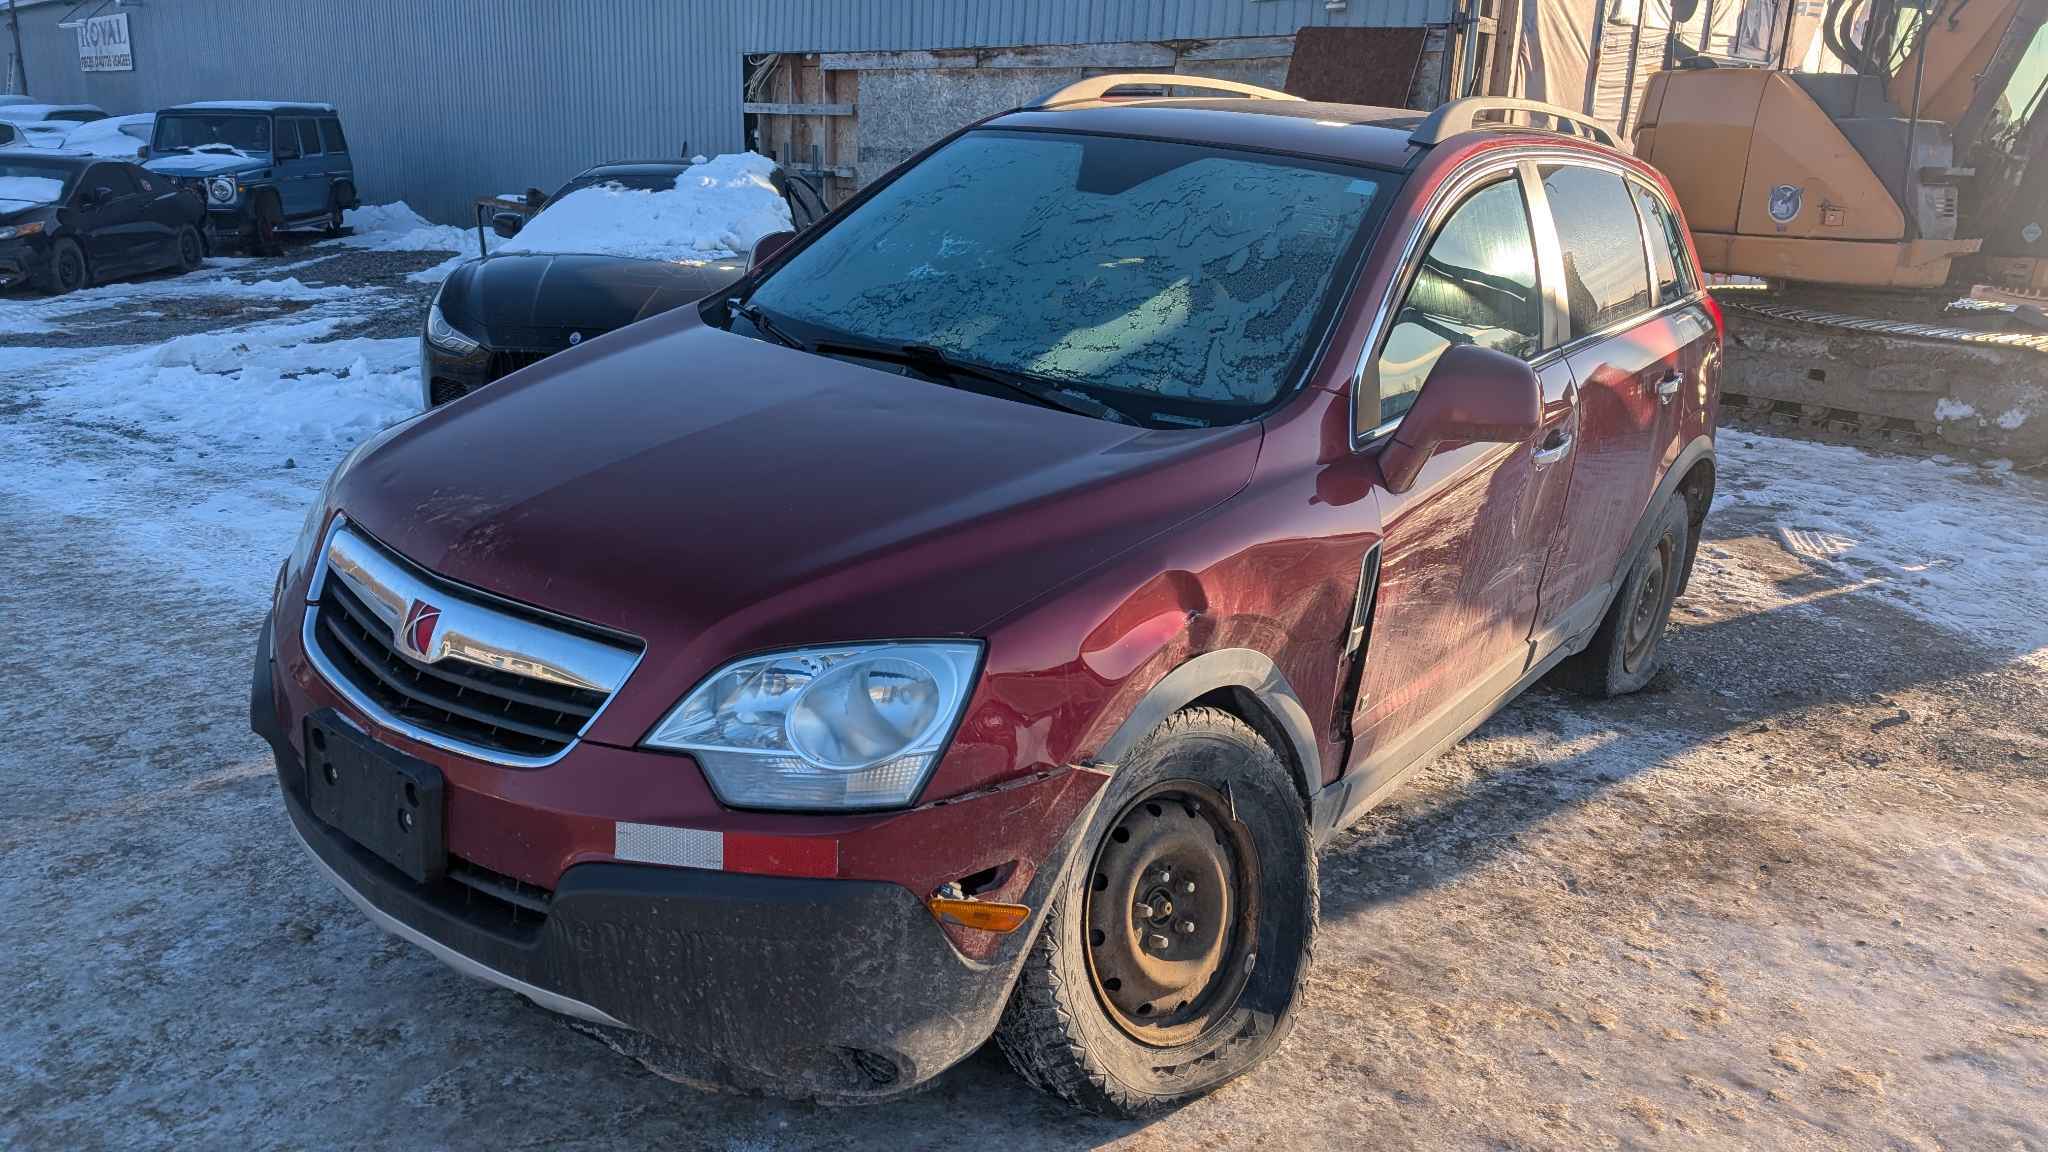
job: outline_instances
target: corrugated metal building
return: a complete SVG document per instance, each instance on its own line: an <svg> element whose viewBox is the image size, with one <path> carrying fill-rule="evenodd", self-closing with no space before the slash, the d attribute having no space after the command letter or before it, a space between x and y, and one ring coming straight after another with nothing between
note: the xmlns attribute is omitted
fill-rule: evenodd
<svg viewBox="0 0 2048 1152"><path fill-rule="evenodd" d="M1150 62L1162 48L1177 61L1204 41L1291 37L1304 26L1415 27L1446 22L1458 0L443 0L155 0L136 4L29 1L18 5L29 92L45 100L95 103L113 113L144 111L195 99L278 98L332 101L343 114L366 201L405 200L435 219L466 223L472 196L556 184L584 166L609 159L731 151L746 146L746 85L766 54L924 53L1029 46L1128 45L1130 59ZM77 33L59 22L126 13L133 71L82 71ZM916 90L892 87L893 111L935 136L987 110L925 91L930 107L904 108ZM1046 86L1058 82L1070 57L1041 60ZM973 64L956 57L923 62L938 70ZM825 167L861 167L859 156L841 156ZM1201 68L1199 55L1184 70L1224 73L1225 63ZM881 142L863 138L860 148L879 156ZM1229 58L1229 49L1211 49L1213 62ZM911 66L902 54L883 66Z"/></svg>

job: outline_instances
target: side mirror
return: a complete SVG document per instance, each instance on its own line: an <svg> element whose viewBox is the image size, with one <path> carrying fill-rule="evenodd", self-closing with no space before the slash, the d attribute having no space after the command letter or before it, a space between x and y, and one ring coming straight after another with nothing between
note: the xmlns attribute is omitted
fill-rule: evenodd
<svg viewBox="0 0 2048 1152"><path fill-rule="evenodd" d="M748 263L748 271L760 266L771 258L792 240L796 237L797 233L790 231L779 231L764 235L757 240L751 252Z"/></svg>
<svg viewBox="0 0 2048 1152"><path fill-rule="evenodd" d="M491 219L492 231L500 237L509 239L515 236L522 230L525 220L524 216L515 212L496 212Z"/></svg>
<svg viewBox="0 0 2048 1152"><path fill-rule="evenodd" d="M537 209L545 206L549 199L548 194L538 187L530 187L523 193L523 199L528 207Z"/></svg>
<svg viewBox="0 0 2048 1152"><path fill-rule="evenodd" d="M104 204L113 199L113 192L111 188L106 186L97 186L81 194L79 201L79 207L88 209L95 208Z"/></svg>
<svg viewBox="0 0 2048 1152"><path fill-rule="evenodd" d="M1518 358L1476 345L1454 345L1443 352L1427 377L1421 391L1379 456L1380 471L1388 491L1398 494L1409 490L1438 446L1445 442L1519 443L1532 437L1540 424L1541 388L1535 371Z"/></svg>

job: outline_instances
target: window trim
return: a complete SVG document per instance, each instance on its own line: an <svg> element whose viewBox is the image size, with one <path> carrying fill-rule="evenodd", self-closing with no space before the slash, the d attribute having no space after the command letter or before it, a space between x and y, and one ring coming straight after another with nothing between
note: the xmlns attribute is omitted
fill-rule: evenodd
<svg viewBox="0 0 2048 1152"><path fill-rule="evenodd" d="M1576 335L1570 333L1568 306L1562 298L1562 247L1537 166L1548 163L1573 164L1608 171L1627 181L1648 182L1621 162L1585 152L1541 145L1521 145L1478 156L1440 182L1407 238L1390 288L1381 298L1352 373L1348 406L1350 446L1355 453L1377 446L1397 428L1404 416L1361 431L1357 418L1365 379L1376 364L1391 327L1392 315L1414 281L1427 238L1433 237L1448 216L1482 180L1503 170L1515 170L1522 181L1537 245L1539 288L1546 298L1546 347L1527 362L1536 369L1660 314L1696 304L1705 291L1695 276L1692 293L1668 305L1656 304L1653 265L1644 236L1646 271L1651 291L1651 307L1619 319L1594 332ZM1636 212L1639 235L1648 227L1640 212ZM1562 321L1555 332L1548 331L1552 323Z"/></svg>
<svg viewBox="0 0 2048 1152"><path fill-rule="evenodd" d="M1689 245L1682 242L1672 249L1673 262L1683 291L1680 300L1695 294L1701 288L1701 280L1690 259ZM1669 200L1655 184L1635 173L1628 173L1630 183L1653 198L1665 216L1678 224L1684 230L1683 219L1673 208ZM1654 243L1650 221L1642 220L1646 244ZM1656 292L1654 250L1649 255L1652 278L1652 291Z"/></svg>

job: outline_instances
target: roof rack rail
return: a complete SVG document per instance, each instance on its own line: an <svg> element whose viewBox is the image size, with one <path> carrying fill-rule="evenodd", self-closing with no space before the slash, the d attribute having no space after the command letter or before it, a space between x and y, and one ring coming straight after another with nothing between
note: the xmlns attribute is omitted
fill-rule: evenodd
<svg viewBox="0 0 2048 1152"><path fill-rule="evenodd" d="M1192 75L1149 73L1117 73L1086 78L1051 90L1024 107L1032 109L1041 109L1063 104L1101 99L1116 89L1126 87L1190 88L1232 93L1252 99L1297 101L1302 98L1280 91L1237 82Z"/></svg>
<svg viewBox="0 0 2048 1152"><path fill-rule="evenodd" d="M1550 117L1559 133L1589 137L1610 147L1618 146L1613 133L1595 120L1564 108L1537 101L1507 97L1469 97L1450 102L1436 109L1410 134L1410 144L1422 147L1433 146L1451 137L1476 128L1479 117L1487 113L1499 112L1504 114L1518 112Z"/></svg>

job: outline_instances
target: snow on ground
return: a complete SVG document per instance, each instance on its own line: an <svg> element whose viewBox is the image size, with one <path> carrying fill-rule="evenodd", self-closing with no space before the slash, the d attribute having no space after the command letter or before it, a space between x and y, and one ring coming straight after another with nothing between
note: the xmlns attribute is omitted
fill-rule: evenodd
<svg viewBox="0 0 2048 1152"><path fill-rule="evenodd" d="M1806 560L1837 570L1862 592L1885 595L1940 626L2027 654L2048 646L2048 482L1993 465L1975 466L1942 459L1874 455L1857 449L1727 430L1719 438L1722 481L1715 506L1759 509L1773 516L1783 546Z"/></svg>
<svg viewBox="0 0 2048 1152"><path fill-rule="evenodd" d="M602 185L580 189L549 205L499 250L507 252L595 253L658 260L712 260L748 252L761 236L792 228L788 207L769 179L775 162L754 153L721 155L681 172L673 190L645 191Z"/></svg>
<svg viewBox="0 0 2048 1152"><path fill-rule="evenodd" d="M374 251L447 251L456 253L441 264L411 274L408 279L420 283L439 283L457 266L477 256L478 229L431 223L402 202L381 205L365 205L345 212L345 224L353 233L329 244Z"/></svg>
<svg viewBox="0 0 2048 1152"><path fill-rule="evenodd" d="M0 335L35 335L67 330L75 317L94 315L110 308L133 309L145 303L205 297L246 301L313 302L341 300L356 294L354 289L340 285L311 286L294 277L246 281L235 273L250 262L240 259L209 257L203 269L179 276L117 281L61 296L0 298ZM125 313L131 316L145 314L138 310Z"/></svg>

